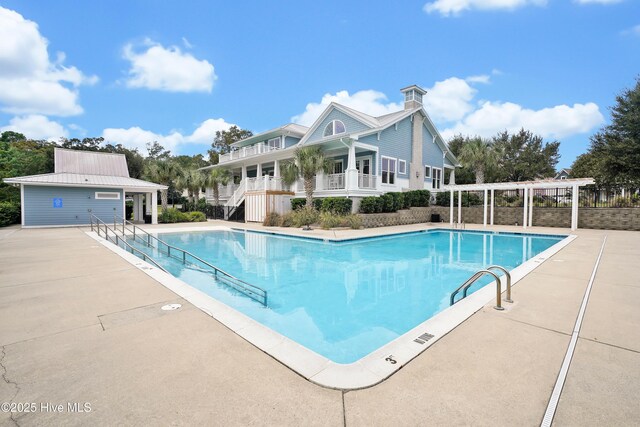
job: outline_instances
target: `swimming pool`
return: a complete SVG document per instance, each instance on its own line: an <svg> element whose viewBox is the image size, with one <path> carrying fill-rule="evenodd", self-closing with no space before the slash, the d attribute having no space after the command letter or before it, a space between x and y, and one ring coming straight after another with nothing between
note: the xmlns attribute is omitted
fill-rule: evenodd
<svg viewBox="0 0 640 427"><path fill-rule="evenodd" d="M489 265L496 264L512 270L561 241L565 236L555 236L486 232L441 230L436 229L420 232L336 242L244 231L224 230L158 234L159 238L172 245L185 249L216 266L251 284L268 291L268 303L266 307L216 280L209 274L187 266L137 242L136 247L148 253L174 276L191 286L320 355L338 364L354 363L449 307L449 295L473 273ZM472 287L470 291L477 291L492 280L484 279Z"/></svg>

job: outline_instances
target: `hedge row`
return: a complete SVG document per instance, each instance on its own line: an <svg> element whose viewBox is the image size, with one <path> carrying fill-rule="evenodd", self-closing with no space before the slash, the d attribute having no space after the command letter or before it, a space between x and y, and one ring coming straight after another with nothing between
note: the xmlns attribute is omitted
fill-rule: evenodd
<svg viewBox="0 0 640 427"><path fill-rule="evenodd" d="M2 227L17 223L20 221L21 212L20 208L20 204L8 201L0 202L0 227Z"/></svg>
<svg viewBox="0 0 640 427"><path fill-rule="evenodd" d="M313 205L314 209L320 212L326 212L338 215L347 215L351 213L353 200L343 197L325 197L327 198L313 199ZM294 211L298 210L306 205L306 198L295 198L291 200L291 206Z"/></svg>
<svg viewBox="0 0 640 427"><path fill-rule="evenodd" d="M462 195L462 206L470 206L479 205L483 204L483 203L479 195L475 193L463 192ZM450 192L446 191L437 193L436 198L436 205L441 206L450 206ZM454 192L454 205L457 206L458 202L458 192Z"/></svg>
<svg viewBox="0 0 640 427"><path fill-rule="evenodd" d="M182 212L175 208L169 208L162 211L157 220L161 223L167 223L190 222L202 222L206 221L206 217L204 213L198 211L188 212Z"/></svg>
<svg viewBox="0 0 640 427"><path fill-rule="evenodd" d="M363 198L360 203L360 213L390 213L402 209L407 209L411 207L425 207L429 206L430 194L429 190L415 190L406 192L392 192L386 193L380 196L371 196Z"/></svg>

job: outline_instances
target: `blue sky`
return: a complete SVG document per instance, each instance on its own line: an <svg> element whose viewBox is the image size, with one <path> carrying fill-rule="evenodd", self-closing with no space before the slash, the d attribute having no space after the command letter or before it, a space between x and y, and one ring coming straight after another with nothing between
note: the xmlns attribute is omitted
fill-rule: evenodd
<svg viewBox="0 0 640 427"><path fill-rule="evenodd" d="M640 2L633 0L434 0L391 2L297 1L257 2L169 1L56 1L0 1L0 130L18 130L33 138L103 136L112 142L142 148L147 141L158 140L177 154L205 153L216 131L234 124L258 132L293 121L309 125L332 100L377 115L400 109L402 87L415 83L428 90L424 105L446 139L457 132L490 136L500 130L524 127L562 143L560 167L566 167L587 148L589 136L610 120L609 108L620 90L632 86L640 70Z"/></svg>

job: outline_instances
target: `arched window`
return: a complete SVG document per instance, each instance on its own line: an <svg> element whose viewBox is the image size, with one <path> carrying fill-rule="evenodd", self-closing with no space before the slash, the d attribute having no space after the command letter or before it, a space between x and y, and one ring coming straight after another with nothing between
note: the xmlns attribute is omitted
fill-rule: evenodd
<svg viewBox="0 0 640 427"><path fill-rule="evenodd" d="M324 130L323 136L325 137L338 134L344 133L347 131L343 122L339 120L333 120L332 122L328 123Z"/></svg>

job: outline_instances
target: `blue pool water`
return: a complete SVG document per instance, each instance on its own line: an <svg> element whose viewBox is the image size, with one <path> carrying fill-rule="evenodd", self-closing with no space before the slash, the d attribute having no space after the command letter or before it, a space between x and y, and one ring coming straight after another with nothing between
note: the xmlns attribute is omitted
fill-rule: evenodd
<svg viewBox="0 0 640 427"><path fill-rule="evenodd" d="M267 307L216 281L210 275L185 266L180 262L157 253L136 242L136 247L147 252L172 274L192 286L247 315L270 328L337 363L354 362L404 333L448 307L451 292L478 270L493 264L501 265L510 270L562 240L565 236L551 236L436 230L425 232L356 240L336 243L251 232L217 231L159 234L159 238L172 245L185 249L237 277L268 292ZM490 282L488 278L471 287L473 292Z"/></svg>

